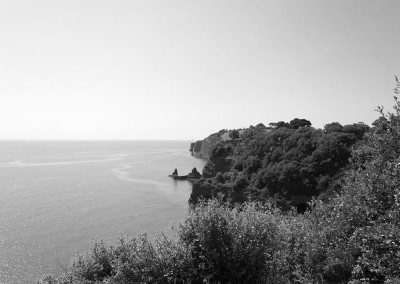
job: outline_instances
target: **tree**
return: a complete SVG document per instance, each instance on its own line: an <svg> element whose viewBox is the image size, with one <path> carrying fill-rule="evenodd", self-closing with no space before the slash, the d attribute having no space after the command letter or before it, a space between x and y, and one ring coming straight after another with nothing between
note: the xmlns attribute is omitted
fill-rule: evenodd
<svg viewBox="0 0 400 284"><path fill-rule="evenodd" d="M340 132L344 131L343 130L343 126L340 123L336 122L331 122L333 123L329 123L324 126L324 129L325 133Z"/></svg>
<svg viewBox="0 0 400 284"><path fill-rule="evenodd" d="M267 127L262 123L260 123L256 125L255 128L260 129L266 129Z"/></svg>
<svg viewBox="0 0 400 284"><path fill-rule="evenodd" d="M349 125L345 125L343 128L343 132L353 134L357 137L358 140L360 140L363 138L364 134L370 130L370 127L364 123L362 122L358 122L360 123L356 123Z"/></svg>
<svg viewBox="0 0 400 284"><path fill-rule="evenodd" d="M289 123L282 121L280 121L276 123L276 127L278 128L287 127L285 128L290 128L290 124Z"/></svg>
<svg viewBox="0 0 400 284"><path fill-rule="evenodd" d="M292 120L291 120L289 124L290 124L290 128L295 129L297 129L301 127L306 127L311 126L311 122L309 120L296 118Z"/></svg>
<svg viewBox="0 0 400 284"><path fill-rule="evenodd" d="M343 183L342 193L332 200L331 204L329 204L330 210L326 210L328 206L324 205L317 210L325 210L324 218L329 224L329 234L331 239L339 249L341 243L353 254L349 254L353 278L357 279L364 278L375 278L386 283L398 283L400 278L400 228L400 103L395 96L394 113L385 113L382 107L377 108L382 117L372 130L365 135L366 144L353 150L351 169L347 173ZM396 80L397 84L395 90L399 90L400 84Z"/></svg>
<svg viewBox="0 0 400 284"><path fill-rule="evenodd" d="M229 137L233 139L231 140L234 140L240 138L240 134L238 130L233 130L229 133Z"/></svg>

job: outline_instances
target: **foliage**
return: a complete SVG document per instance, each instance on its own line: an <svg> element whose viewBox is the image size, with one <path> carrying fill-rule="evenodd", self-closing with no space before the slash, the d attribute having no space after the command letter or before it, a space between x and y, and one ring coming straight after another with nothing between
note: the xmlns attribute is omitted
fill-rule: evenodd
<svg viewBox="0 0 400 284"><path fill-rule="evenodd" d="M193 152L199 152L201 150L202 142L203 141L196 141L193 147Z"/></svg>
<svg viewBox="0 0 400 284"><path fill-rule="evenodd" d="M266 134L264 130L246 129L242 135L243 148L236 148L236 168L224 173L219 172L212 178L200 180L194 184L204 189L211 186L216 192L226 194L207 200L200 200L192 207L172 238L160 233L153 242L144 234L131 238L120 238L115 245L96 241L88 253L79 255L65 275L59 277L43 276L40 284L93 283L319 283L323 284L338 283L365 283L363 279L374 279L380 283L399 283L400 274L400 103L395 96L394 113L384 113L382 108L377 109L381 116L370 131L362 124L343 126L333 123L325 126L325 130L317 130L307 126L294 129L283 127ZM303 214L297 214L292 211L283 212L275 207L273 198L263 202L249 202L233 205L231 200L226 201L227 193L247 192L251 195L258 190L256 186L268 172L264 165L273 160L274 172L267 177L275 182L288 181L279 185L290 192L291 180L301 183L302 172L306 171L323 174L325 183L336 170L344 166L344 157L349 157L347 150L361 136L362 132L365 141L351 150L351 161L346 171L342 176L342 186L336 194L326 201L312 199L311 209ZM227 146L223 143L217 151L223 154ZM299 184L299 188L307 191L307 186ZM261 197L266 192L258 191ZM398 80L396 91L400 88Z"/></svg>
<svg viewBox="0 0 400 284"><path fill-rule="evenodd" d="M289 124L291 129L297 129L301 127L306 127L311 126L311 122L305 119L302 119L296 118L292 120L291 120Z"/></svg>
<svg viewBox="0 0 400 284"><path fill-rule="evenodd" d="M241 135L239 144L233 144L228 141L223 141L216 144L210 158L211 162L204 168L203 176L207 178L214 178L201 185L195 185L195 189L201 187L203 192L207 192L204 197L212 197L211 192L218 193L223 192L215 189L220 187L215 177L218 172L225 173L241 172L241 181L230 180L224 185L232 189L235 184L246 184L242 189L242 195L237 195L242 200L264 201L273 198L279 199L282 209L291 204L292 196L304 196L310 198L324 193L325 197L333 195L338 190L341 174L348 165L352 147L362 143L363 136L370 128L362 123L343 126L337 123L327 125L325 131L313 128L308 120L296 118L289 122L269 123L276 127L270 130L261 124L244 130ZM194 190L192 194L198 196L199 192ZM208 192L204 186L209 185ZM239 202L231 196L234 202Z"/></svg>
<svg viewBox="0 0 400 284"><path fill-rule="evenodd" d="M214 177L216 173L215 172L215 167L214 163L210 162L207 162L207 163L203 169L202 173L204 178L209 178Z"/></svg>
<svg viewBox="0 0 400 284"><path fill-rule="evenodd" d="M208 279L213 283L259 283L266 279L279 281L281 274L279 270L283 268L278 266L276 261L279 257L279 251L283 245L279 230L278 221L273 209L254 203L232 208L226 203L221 203L217 200L213 200L206 203L199 203L180 227L180 237L183 242L191 244L194 249L193 253L198 262L198 267L203 268L200 279Z"/></svg>
<svg viewBox="0 0 400 284"><path fill-rule="evenodd" d="M311 271L310 275L321 273L326 281L333 283L340 281L348 281L351 275L354 283L363 278L375 279L389 283L399 279L400 273L400 211L400 118L400 104L395 96L394 113L384 113L382 108L378 109L383 119L378 120L385 123L377 124L366 136L366 144L353 151L351 167L347 172L345 176L341 193L334 198L329 203L315 202L313 212L306 214L308 221L312 221L311 231L320 234L304 248L305 260L319 259L317 263L307 265L307 261L299 268L303 275ZM343 279L339 279L339 275L348 275ZM317 247L312 243L318 243Z"/></svg>
<svg viewBox="0 0 400 284"><path fill-rule="evenodd" d="M295 118L288 123L283 121L280 121L276 123L273 122L268 124L274 128L283 128L297 129L301 127L307 127L312 125L310 121L309 120L303 119Z"/></svg>
<svg viewBox="0 0 400 284"><path fill-rule="evenodd" d="M234 140L239 138L240 136L240 134L238 130L233 130L229 133L229 137L233 139Z"/></svg>

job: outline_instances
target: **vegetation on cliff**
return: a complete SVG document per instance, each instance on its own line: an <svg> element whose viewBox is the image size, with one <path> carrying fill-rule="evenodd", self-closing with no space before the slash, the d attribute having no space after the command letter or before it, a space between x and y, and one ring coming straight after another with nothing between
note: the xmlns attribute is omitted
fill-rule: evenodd
<svg viewBox="0 0 400 284"><path fill-rule="evenodd" d="M371 128L362 122L343 126L336 122L327 125L322 129L314 129L308 120L296 118L288 123L281 121L277 123L270 123L271 127L267 128L262 124L243 130L239 140L220 140L215 144L209 158L209 162L204 169L203 173L204 179L198 181L194 184L191 202L195 202L200 198L209 198L220 193L227 195L235 202L241 202L245 200L264 201L274 198L278 201L281 207L286 208L291 205L303 204L311 200L311 196L329 196L338 188L340 179L349 162L352 148L367 143L363 136Z"/></svg>
<svg viewBox="0 0 400 284"><path fill-rule="evenodd" d="M169 238L162 233L152 243L145 234L134 238L122 238L115 244L106 244L102 241L96 242L88 253L79 256L65 275L60 277L44 276L40 284L81 283L303 283L347 283L358 284L365 283L365 278L373 279L374 283L400 283L400 102L395 98L394 113L385 113L379 108L381 116L374 124L373 128L364 134L363 140L346 153L348 145L344 142L334 149L344 149L335 153L351 157L341 178L341 185L328 201L314 199L310 204L313 209L299 215L292 210L284 212L277 207L274 198L261 202L246 202L234 205L222 196L207 200L201 200L189 212L176 231L175 237ZM334 146L325 141L347 141L348 135L339 124L333 124L328 127L336 131L319 131L310 127L293 129L281 127L286 135L283 144L296 141L295 145L302 145L298 139L287 139L293 135L300 136L307 132L316 144L315 149L319 149L318 143ZM257 179L249 178L248 173L258 178L258 171L249 169L253 164L235 158L234 165L242 165L244 169L217 174L213 179L203 179L226 187L225 178L232 174L237 175L230 190L256 184ZM217 150L222 155L232 155L237 149L231 145L222 144ZM341 162L327 159L328 169L332 168L332 176ZM244 147L246 135L261 135L255 129L241 137ZM278 152L279 159L284 160L286 154ZM300 152L289 157L302 157ZM312 165L313 153L307 163ZM280 133L280 128L268 134ZM292 148L280 147L290 152ZM266 153L260 161L264 164ZM319 161L325 161L322 153ZM400 86L397 81L396 93Z"/></svg>

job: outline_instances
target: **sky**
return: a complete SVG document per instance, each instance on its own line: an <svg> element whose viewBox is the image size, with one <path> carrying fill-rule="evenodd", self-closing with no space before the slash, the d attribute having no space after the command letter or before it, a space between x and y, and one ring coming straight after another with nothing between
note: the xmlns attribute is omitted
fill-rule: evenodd
<svg viewBox="0 0 400 284"><path fill-rule="evenodd" d="M0 1L0 139L61 139L198 140L220 130L248 127L252 125L303 118L310 120L314 127L321 128L327 123L338 122L344 125L359 122L370 124L379 116L375 109L382 104L389 112L393 105L394 74L400 77L400 0L262 0L180 0L131 0L127 1L81 0Z"/></svg>

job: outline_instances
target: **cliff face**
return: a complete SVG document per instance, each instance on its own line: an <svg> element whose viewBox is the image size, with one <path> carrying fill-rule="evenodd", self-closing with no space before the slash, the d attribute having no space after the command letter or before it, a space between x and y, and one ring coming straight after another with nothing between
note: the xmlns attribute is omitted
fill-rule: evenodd
<svg viewBox="0 0 400 284"><path fill-rule="evenodd" d="M223 141L220 134L218 133L214 133L209 136L203 140L197 141L196 142L194 146L193 151L192 153L195 157L204 159L209 161L213 150L214 150L216 146L219 142Z"/></svg>
<svg viewBox="0 0 400 284"><path fill-rule="evenodd" d="M233 190L232 185L228 184L215 184L208 178L214 178L219 172L219 175L230 171L234 164L233 155L235 147L233 141L227 141L220 132L211 135L203 140L196 142L193 147L193 155L197 157L205 159L208 161L203 170L203 175L204 179L199 180L194 183L191 196L189 202L196 203L201 198L210 198L219 194L220 193L230 197L234 202L242 202L246 200L246 197L242 191Z"/></svg>

